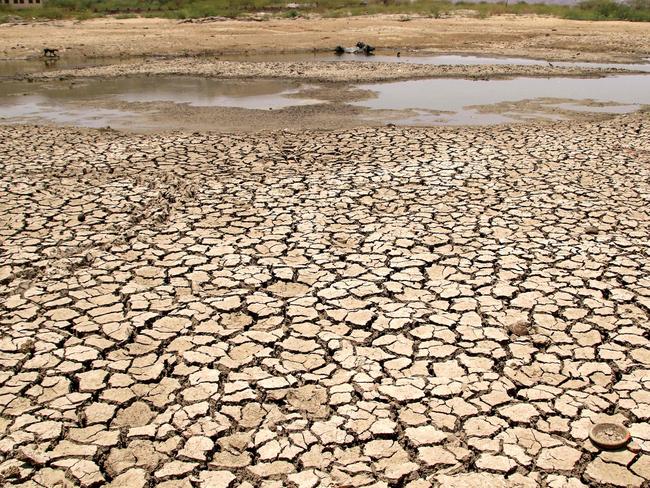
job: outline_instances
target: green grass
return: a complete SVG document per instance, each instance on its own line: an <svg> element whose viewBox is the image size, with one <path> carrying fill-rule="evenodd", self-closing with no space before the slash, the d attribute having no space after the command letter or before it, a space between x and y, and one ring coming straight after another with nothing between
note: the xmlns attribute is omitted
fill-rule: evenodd
<svg viewBox="0 0 650 488"><path fill-rule="evenodd" d="M566 18L577 20L591 20L595 21L602 20L620 20L646 22L650 21L650 0L633 0L627 3L618 3L610 1L600 0L584 0L578 7L567 12Z"/></svg>
<svg viewBox="0 0 650 488"><path fill-rule="evenodd" d="M111 15L121 18L138 16L175 18L179 19L221 16L233 18L259 12L267 12L278 17L297 18L307 13L316 13L324 16L335 17L378 14L428 15L434 17L460 9L475 10L480 17L505 14L538 14L578 20L609 20L650 21L650 0L631 0L627 3L618 3L612 0L585 0L577 6L515 3L451 3L446 0L369 0L363 3L359 0L301 0L311 6L298 9L285 7L290 0L47 0L46 6L20 10L14 10L0 5L0 22L7 21L13 17L53 19L70 18L84 19Z"/></svg>

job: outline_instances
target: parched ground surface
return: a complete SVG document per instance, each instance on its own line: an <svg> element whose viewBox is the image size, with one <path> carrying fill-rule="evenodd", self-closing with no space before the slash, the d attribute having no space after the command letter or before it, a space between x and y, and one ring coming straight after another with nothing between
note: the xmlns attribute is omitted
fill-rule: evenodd
<svg viewBox="0 0 650 488"><path fill-rule="evenodd" d="M3 486L23 486L200 487L298 486L521 487L641 486L650 480L650 318L650 214L650 119L639 114L598 123L570 123L473 129L360 129L355 131L229 135L189 134L135 136L111 132L3 126L0 135L0 181L0 470ZM628 425L635 441L629 450L602 453L587 440L591 425L606 418Z"/></svg>
<svg viewBox="0 0 650 488"><path fill-rule="evenodd" d="M276 19L260 22L236 20L202 23L182 23L166 19L99 19L84 21L54 21L0 26L0 60L40 56L44 47L59 48L62 56L79 56L104 57L109 56L186 55L227 52L240 53L248 51L309 51L313 49L331 50L337 45L350 46L361 40L381 48L415 49L430 52L458 52L590 61L637 61L650 55L650 27L649 23L572 21L547 17L504 15L485 19L463 18L438 19L418 17L403 23L403 16L379 15L356 17L298 19Z"/></svg>

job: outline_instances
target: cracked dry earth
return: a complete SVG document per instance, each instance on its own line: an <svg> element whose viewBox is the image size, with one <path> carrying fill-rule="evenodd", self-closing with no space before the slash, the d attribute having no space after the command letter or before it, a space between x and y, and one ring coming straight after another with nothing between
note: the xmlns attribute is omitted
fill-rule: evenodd
<svg viewBox="0 0 650 488"><path fill-rule="evenodd" d="M1 126L0 246L0 472L3 486L38 487L349 487L520 487L647 486L650 479L650 320L650 216L650 118L638 114L602 122L459 129L378 128L322 133L124 135L116 132L16 126ZM627 425L635 441L630 449L602 453L587 440L591 425L606 418Z"/></svg>

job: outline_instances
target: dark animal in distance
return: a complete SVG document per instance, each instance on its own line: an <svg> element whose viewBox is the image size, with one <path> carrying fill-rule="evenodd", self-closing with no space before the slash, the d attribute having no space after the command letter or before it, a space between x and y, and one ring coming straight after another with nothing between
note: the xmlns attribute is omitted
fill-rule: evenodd
<svg viewBox="0 0 650 488"><path fill-rule="evenodd" d="M43 50L43 56L46 57L59 57L58 52L59 50L57 49L45 48Z"/></svg>
<svg viewBox="0 0 650 488"><path fill-rule="evenodd" d="M346 48L339 45L334 50L335 54L341 55L345 53L356 54L364 54L368 56L373 54L373 52L375 49L374 47L360 41L356 45L355 47L350 47Z"/></svg>

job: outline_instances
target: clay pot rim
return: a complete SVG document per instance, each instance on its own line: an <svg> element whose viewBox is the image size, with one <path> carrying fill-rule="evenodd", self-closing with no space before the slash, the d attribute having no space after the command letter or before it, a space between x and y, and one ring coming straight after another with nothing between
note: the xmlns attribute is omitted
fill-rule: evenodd
<svg viewBox="0 0 650 488"><path fill-rule="evenodd" d="M625 426L611 422L602 422L600 423L596 423L591 429L589 433L589 437L594 444L600 447L610 449L616 449L625 446L631 439L631 435L629 431ZM606 426L611 426L625 434L624 438L618 441L608 441L600 439L596 431L599 428L603 428Z"/></svg>

